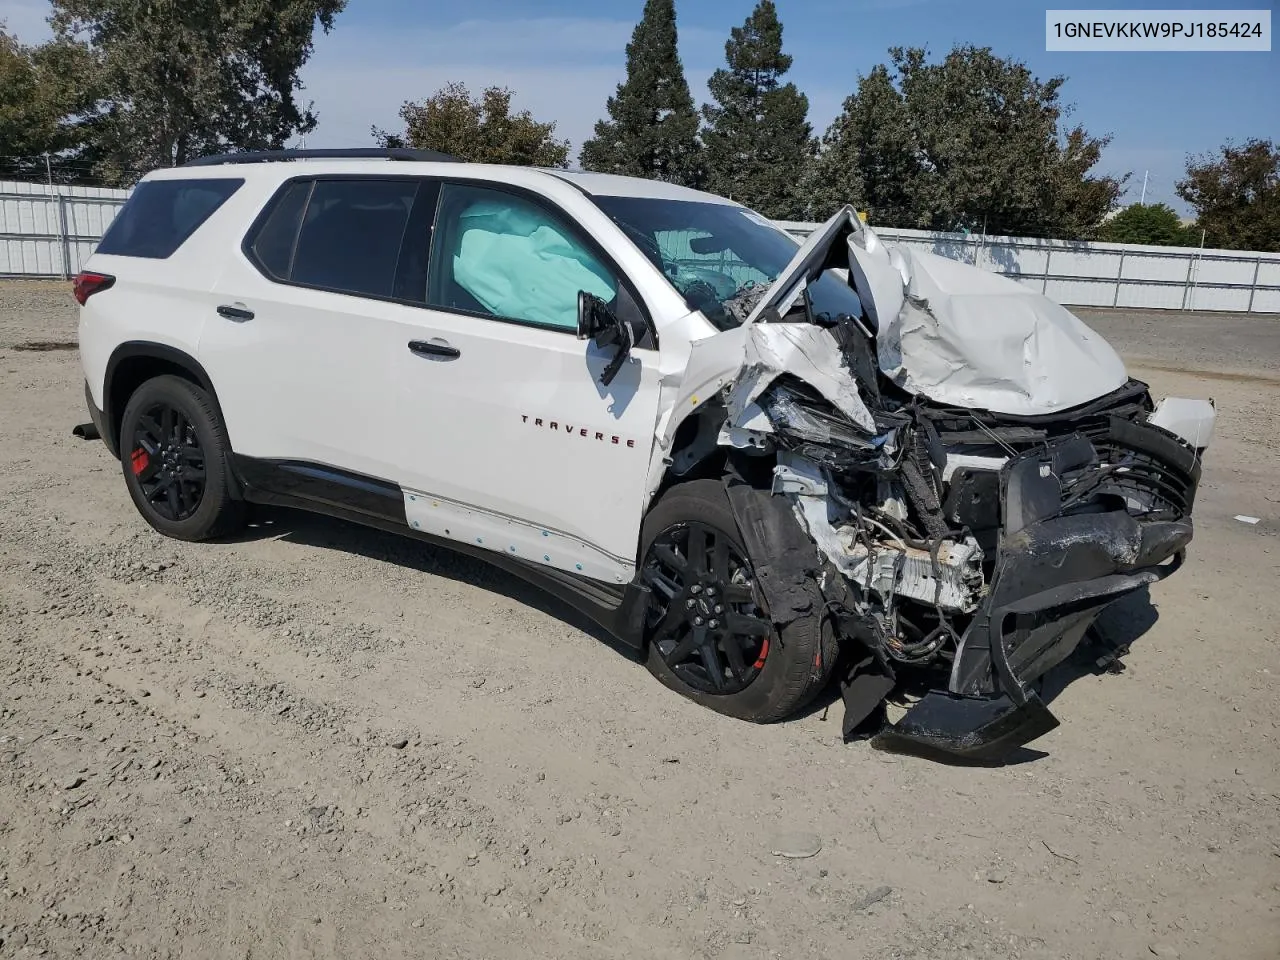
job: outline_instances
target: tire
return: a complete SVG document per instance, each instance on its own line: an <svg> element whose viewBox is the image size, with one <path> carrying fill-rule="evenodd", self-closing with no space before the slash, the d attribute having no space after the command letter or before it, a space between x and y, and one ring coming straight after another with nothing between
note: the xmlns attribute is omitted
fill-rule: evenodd
<svg viewBox="0 0 1280 960"><path fill-rule="evenodd" d="M832 625L823 613L824 605L815 584L809 584L815 598L810 613L779 628L770 623L723 484L717 480L694 480L669 489L646 517L642 529L642 577L654 592L646 627L648 669L664 685L696 702L728 716L759 723L775 722L791 715L812 701L827 683L836 662L837 644ZM694 627L674 628L674 638L662 632L675 618L695 616L703 611L695 606L688 614L680 609L700 599L690 595L692 575L684 576L684 590L668 602L665 597L676 578L672 571L679 571L662 559L674 552L679 560L681 536L686 544L703 528L711 533L709 555L719 549L721 536L730 555L746 562L733 575L740 578L745 568L751 601L730 606L730 611L754 608L758 615L740 614L734 621L757 629L756 618L764 622L763 655L752 664L753 676L743 688L717 692L705 681L710 678L710 668L668 663L668 655L680 653L680 643L690 643ZM742 584L733 583L719 592L725 601L748 596ZM717 650L727 651L731 642L722 635ZM685 569L695 568L691 545ZM726 680L734 680L733 667L725 665Z"/></svg>
<svg viewBox="0 0 1280 960"><path fill-rule="evenodd" d="M138 512L157 532L183 541L199 541L233 534L244 526L245 504L234 497L229 462L230 448L222 420L208 392L180 377L165 375L144 382L130 397L122 418L119 434L120 457L126 484Z"/></svg>

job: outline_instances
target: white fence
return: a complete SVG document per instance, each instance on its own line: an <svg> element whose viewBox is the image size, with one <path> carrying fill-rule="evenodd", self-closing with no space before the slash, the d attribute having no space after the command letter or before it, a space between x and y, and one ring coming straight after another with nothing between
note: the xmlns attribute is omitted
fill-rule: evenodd
<svg viewBox="0 0 1280 960"><path fill-rule="evenodd" d="M1280 254L996 237L877 228L884 239L967 262L1015 279L1066 305L1280 313ZM78 272L129 193L123 190L0 181L0 277L69 277ZM802 237L815 228L816 224L782 223L791 232Z"/></svg>
<svg viewBox="0 0 1280 960"><path fill-rule="evenodd" d="M1270 253L1105 243L1093 243L994 236L987 237L891 228L874 228L883 239L972 264L1016 280L1065 305L1269 313L1280 313L1280 253ZM809 234L818 224L784 223L780 224L798 237Z"/></svg>
<svg viewBox="0 0 1280 960"><path fill-rule="evenodd" d="M93 187L66 186L0 181L0 277L70 277L75 275L89 256L128 195L128 191Z"/></svg>

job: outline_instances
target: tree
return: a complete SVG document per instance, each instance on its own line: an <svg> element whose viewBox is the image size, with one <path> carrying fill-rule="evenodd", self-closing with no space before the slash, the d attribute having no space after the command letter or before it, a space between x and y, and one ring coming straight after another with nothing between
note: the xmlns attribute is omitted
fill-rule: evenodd
<svg viewBox="0 0 1280 960"><path fill-rule="evenodd" d="M102 87L95 111L85 122L100 154L103 174L124 182L153 167L177 165L202 154L239 150L280 148L294 135L310 132L317 124L314 111L295 102L300 70L312 52L315 26L329 31L347 0L53 0L55 34L66 42L85 36Z"/></svg>
<svg viewBox="0 0 1280 960"><path fill-rule="evenodd" d="M643 14L626 49L626 79L607 102L608 118L596 122L593 137L582 144L581 165L588 170L652 178L693 186L701 181L701 149L698 140L698 118L678 53L674 0L646 0Z"/></svg>
<svg viewBox="0 0 1280 960"><path fill-rule="evenodd" d="M1219 156L1208 155L1196 160L1189 157L1186 177L1175 185L1178 195L1197 211L1199 226L1205 230L1205 242L1212 247L1270 252L1280 251L1280 145L1261 139L1251 139L1240 147L1229 142L1223 146Z"/></svg>
<svg viewBox="0 0 1280 960"><path fill-rule="evenodd" d="M52 178L60 181L77 180L88 174L91 163L83 151L84 132L79 116L94 103L92 61L85 44L60 39L35 47L23 46L0 25L0 176Z"/></svg>
<svg viewBox="0 0 1280 960"><path fill-rule="evenodd" d="M554 138L555 123L538 123L527 110L511 115L512 90L495 86L487 88L480 99L473 100L467 87L461 83L450 83L422 102L405 101L399 113L407 128L403 134L393 134L373 128L374 137L384 146L404 146L442 151L469 162L514 164L564 168L568 162L569 142Z"/></svg>
<svg viewBox="0 0 1280 960"><path fill-rule="evenodd" d="M1109 242L1177 246L1190 246L1198 244L1201 232L1183 226L1176 212L1165 204L1138 204L1129 205L1102 225L1098 232L1098 239Z"/></svg>
<svg viewBox="0 0 1280 960"><path fill-rule="evenodd" d="M781 77L791 68L792 58L782 52L782 29L773 0L761 0L742 26L733 28L725 46L728 68L717 69L707 84L716 103L703 106L706 188L712 192L731 197L771 218L798 220L806 215L808 203L804 193L804 173L816 152L811 128L807 121L808 99L793 83L781 84Z"/></svg>
<svg viewBox="0 0 1280 960"><path fill-rule="evenodd" d="M878 65L862 78L824 138L818 169L818 200L829 207L833 198L864 202L874 223L941 230L967 229L1021 235L1079 237L1091 234L1115 205L1126 179L1091 174L1110 138L1093 138L1080 126L1065 130L1061 124L1067 112L1058 99L1064 76L1040 81L1020 62L995 56L990 49L959 45L939 63L929 63L927 50L891 48L889 65Z"/></svg>

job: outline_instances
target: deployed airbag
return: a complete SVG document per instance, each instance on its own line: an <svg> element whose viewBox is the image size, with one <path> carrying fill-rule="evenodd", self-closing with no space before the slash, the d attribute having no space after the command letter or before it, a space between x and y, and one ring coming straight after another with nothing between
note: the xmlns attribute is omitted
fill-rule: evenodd
<svg viewBox="0 0 1280 960"><path fill-rule="evenodd" d="M473 203L461 216L459 248L453 259L454 281L485 308L496 315L569 329L577 328L577 296L580 289L612 302L616 294L615 282L587 251L560 232L546 218L512 205L487 202Z"/></svg>

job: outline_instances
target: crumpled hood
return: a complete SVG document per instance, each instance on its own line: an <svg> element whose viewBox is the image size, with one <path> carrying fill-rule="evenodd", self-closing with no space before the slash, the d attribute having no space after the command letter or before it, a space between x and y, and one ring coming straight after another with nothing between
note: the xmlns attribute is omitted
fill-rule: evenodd
<svg viewBox="0 0 1280 960"><path fill-rule="evenodd" d="M1124 365L1112 347L1061 305L1013 280L950 259L896 245L888 245L847 206L807 239L747 320L752 325L770 313L783 315L811 277L845 259L836 249L845 240L850 282L862 301L875 334L879 365L886 375L905 390L945 404L1017 415L1050 414L1077 406L1115 390L1128 381Z"/></svg>
<svg viewBox="0 0 1280 960"><path fill-rule="evenodd" d="M833 331L814 325L776 322L801 295L807 283L826 269L848 267L848 280L859 296L875 337L878 365L899 387L942 404L1022 416L1050 414L1076 407L1118 389L1128 381L1124 365L1111 346L1063 307L1014 281L943 257L888 245L860 220L852 207L848 206L808 237L741 326L692 342L690 355L657 430L661 445L668 448L685 413L727 386L729 425L768 432L770 426L755 402L780 375L791 375L807 382L863 430L874 430L874 415L865 407Z"/></svg>
<svg viewBox="0 0 1280 960"><path fill-rule="evenodd" d="M1048 414L1075 407L1117 389L1127 381L1125 366L1113 348L1064 307L1015 281L944 257L905 248L895 249L905 279L902 294L892 300L897 312L881 316L876 340L879 363L886 375L908 392L922 394L939 403L1017 415ZM850 239L851 251L855 249L856 237Z"/></svg>

